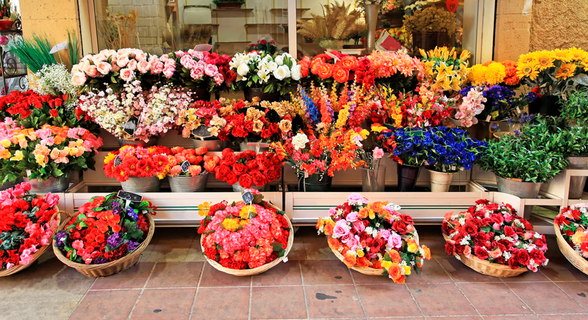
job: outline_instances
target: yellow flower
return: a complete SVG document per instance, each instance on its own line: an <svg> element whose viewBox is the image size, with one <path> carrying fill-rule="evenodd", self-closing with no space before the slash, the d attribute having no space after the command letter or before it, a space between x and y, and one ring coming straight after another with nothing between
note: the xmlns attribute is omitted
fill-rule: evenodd
<svg viewBox="0 0 588 320"><path fill-rule="evenodd" d="M104 163L107 164L115 158L116 158L116 155L113 153L109 153L105 158Z"/></svg>
<svg viewBox="0 0 588 320"><path fill-rule="evenodd" d="M372 125L371 130L374 132L379 133L383 131L383 130L387 128L383 126L380 126Z"/></svg>
<svg viewBox="0 0 588 320"><path fill-rule="evenodd" d="M357 252L357 256L360 258L364 256L365 254L362 249L360 249L355 252Z"/></svg>
<svg viewBox="0 0 588 320"><path fill-rule="evenodd" d="M578 229L574 235L572 235L571 239L573 244L577 245L582 243L586 237L586 233L582 229Z"/></svg>
<svg viewBox="0 0 588 320"><path fill-rule="evenodd" d="M4 159L9 159L11 157L11 153L7 150L5 149L1 151L0 152L0 157Z"/></svg>
<svg viewBox="0 0 588 320"><path fill-rule="evenodd" d="M411 274L411 267L409 266L402 266L404 270L404 274L407 276Z"/></svg>
<svg viewBox="0 0 588 320"><path fill-rule="evenodd" d="M535 80L538 76L539 72L538 69L533 68L533 64L519 64L517 67L517 74L520 78L527 77L531 79L531 80Z"/></svg>
<svg viewBox="0 0 588 320"><path fill-rule="evenodd" d="M493 62L495 63L490 63L487 68L485 78L488 83L492 85L498 84L504 81L504 79L506 75L506 70L505 66L500 63L499 63Z"/></svg>
<svg viewBox="0 0 588 320"><path fill-rule="evenodd" d="M45 167L46 163L45 162L46 156L45 156L41 154L37 154L35 157L35 160L38 165L42 167Z"/></svg>
<svg viewBox="0 0 588 320"><path fill-rule="evenodd" d="M203 203L198 205L198 211L199 215L204 216L208 215L210 207L211 202L205 202Z"/></svg>
<svg viewBox="0 0 588 320"><path fill-rule="evenodd" d="M374 211L373 210L369 210L369 218L373 220L374 218L375 220L376 215Z"/></svg>
<svg viewBox="0 0 588 320"><path fill-rule="evenodd" d="M10 140L6 139L5 139L1 141L0 140L1 145L5 148L7 148L11 146L11 144Z"/></svg>
<svg viewBox="0 0 588 320"><path fill-rule="evenodd" d="M257 214L256 208L254 206L250 205L245 205L240 211L240 218L243 219L249 219L251 216L251 214Z"/></svg>
<svg viewBox="0 0 588 320"><path fill-rule="evenodd" d="M364 140L365 139L369 136L369 131L368 131L365 129L364 129L360 131L360 134Z"/></svg>
<svg viewBox="0 0 588 320"><path fill-rule="evenodd" d="M238 230L241 228L240 224L240 220L237 218L226 218L221 224L222 226L225 230L233 232Z"/></svg>
<svg viewBox="0 0 588 320"><path fill-rule="evenodd" d="M17 150L12 158L9 159L12 161L21 161L24 157L24 156L21 150Z"/></svg>
<svg viewBox="0 0 588 320"><path fill-rule="evenodd" d="M576 65L572 63L565 63L560 66L556 75L556 78L561 78L566 79L574 75L576 69Z"/></svg>
<svg viewBox="0 0 588 320"><path fill-rule="evenodd" d="M418 251L419 247L417 243L413 240L408 240L408 243L407 250L412 253L416 253Z"/></svg>
<svg viewBox="0 0 588 320"><path fill-rule="evenodd" d="M385 269L387 269L391 267L392 266L392 262L390 261L385 261L381 263L381 266Z"/></svg>

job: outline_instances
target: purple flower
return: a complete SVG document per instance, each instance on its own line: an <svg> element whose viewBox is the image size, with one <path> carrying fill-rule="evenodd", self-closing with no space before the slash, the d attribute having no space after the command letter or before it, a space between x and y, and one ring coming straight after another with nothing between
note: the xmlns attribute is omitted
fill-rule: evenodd
<svg viewBox="0 0 588 320"><path fill-rule="evenodd" d="M520 131L515 129L514 132L516 136L519 136L520 135Z"/></svg>
<svg viewBox="0 0 588 320"><path fill-rule="evenodd" d="M140 244L137 242L130 240L127 244L127 249L129 252L135 250Z"/></svg>
<svg viewBox="0 0 588 320"><path fill-rule="evenodd" d="M122 241L122 238L120 233L114 233L108 237L107 241L107 245L111 247L113 250L117 248L121 245Z"/></svg>
<svg viewBox="0 0 588 320"><path fill-rule="evenodd" d="M494 123L491 124L491 129L495 131L497 131L499 128L498 124Z"/></svg>
<svg viewBox="0 0 588 320"><path fill-rule="evenodd" d="M108 262L107 258L99 257L93 260L93 264L103 264Z"/></svg>
<svg viewBox="0 0 588 320"><path fill-rule="evenodd" d="M65 245L65 241L67 238L67 232L63 230L62 230L58 232L57 233L55 237L55 245L60 248L63 248Z"/></svg>
<svg viewBox="0 0 588 320"><path fill-rule="evenodd" d="M512 119L510 118L507 119L507 124L510 125L512 124Z"/></svg>

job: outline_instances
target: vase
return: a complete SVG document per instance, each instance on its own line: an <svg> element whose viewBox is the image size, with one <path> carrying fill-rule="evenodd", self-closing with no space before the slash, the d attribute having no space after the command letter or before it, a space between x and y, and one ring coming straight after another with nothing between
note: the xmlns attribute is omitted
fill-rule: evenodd
<svg viewBox="0 0 588 320"><path fill-rule="evenodd" d="M375 4L365 4L365 18L367 25L368 29L367 38L367 50L368 54L372 52L375 48L376 38L376 30L378 19L379 5Z"/></svg>
<svg viewBox="0 0 588 320"><path fill-rule="evenodd" d="M240 9L242 5L243 4L239 2L225 1L224 2L220 2L216 3L217 8L220 9L226 10L231 9Z"/></svg>
<svg viewBox="0 0 588 320"><path fill-rule="evenodd" d="M516 196L520 198L537 198L541 187L541 183L528 182L524 182L516 180L496 177L498 190L500 192L511 194Z"/></svg>
<svg viewBox="0 0 588 320"><path fill-rule="evenodd" d="M147 141L141 140L130 140L121 138L117 138L120 147L127 145L139 146L148 147L157 145L159 138L158 136L151 136Z"/></svg>
<svg viewBox="0 0 588 320"><path fill-rule="evenodd" d="M529 103L528 110L529 108L529 114L539 114L553 116L558 116L561 114L559 96L547 95L536 99L533 102Z"/></svg>
<svg viewBox="0 0 588 320"><path fill-rule="evenodd" d="M420 166L404 165L398 164L397 166L398 186L399 192L407 192L413 190L419 175L421 168Z"/></svg>
<svg viewBox="0 0 588 320"><path fill-rule="evenodd" d="M208 172L204 172L197 176L190 177L184 176L174 176L176 177L168 176L169 184L172 192L189 192L204 191L205 189L208 176Z"/></svg>
<svg viewBox="0 0 588 320"><path fill-rule="evenodd" d="M448 46L450 41L447 32L441 31L412 31L413 43L413 54L418 57L420 57L420 53L419 49L422 49L426 51L434 49L436 47Z"/></svg>
<svg viewBox="0 0 588 320"><path fill-rule="evenodd" d="M569 198L576 199L582 197L586 183L588 177L584 176L571 176L570 181ZM570 162L569 169L588 169L588 157L568 157L568 161Z"/></svg>
<svg viewBox="0 0 588 320"><path fill-rule="evenodd" d="M206 101L210 101L211 93L205 88L197 87L191 90L192 94L192 98L194 101L201 100Z"/></svg>
<svg viewBox="0 0 588 320"><path fill-rule="evenodd" d="M304 192L321 192L330 191L332 182L332 178L326 172L321 179L321 174L315 174L305 178L304 177L299 179L299 191Z"/></svg>
<svg viewBox="0 0 588 320"><path fill-rule="evenodd" d="M38 179L29 179L28 177L24 177L23 180L25 182L29 182L31 185L31 193L50 193L48 192L56 193L60 193L65 191L69 187L69 183L70 179L69 174L58 178L52 177L42 181Z"/></svg>
<svg viewBox="0 0 588 320"><path fill-rule="evenodd" d="M223 141L217 138L213 139L203 139L205 140L197 139L191 139L193 144L194 148L206 147L209 151L221 151L225 149L225 148L229 148L229 144L230 145L228 141Z"/></svg>
<svg viewBox="0 0 588 320"><path fill-rule="evenodd" d="M451 173L441 172L429 169L430 177L431 188L431 192L448 192L451 185L452 180L456 173L456 172Z"/></svg>
<svg viewBox="0 0 588 320"><path fill-rule="evenodd" d="M342 40L320 40L318 46L328 51L339 51L344 45L344 41Z"/></svg>
<svg viewBox="0 0 588 320"><path fill-rule="evenodd" d="M382 15L383 20L387 23L390 28L398 28L403 26L404 9L400 9L398 10L392 10Z"/></svg>
<svg viewBox="0 0 588 320"><path fill-rule="evenodd" d="M246 87L244 90L244 94L245 100L249 101L253 101L254 96L255 97L259 97L260 101L265 101L274 102L278 101L280 95L276 92L270 93L264 93L261 88L256 88Z"/></svg>
<svg viewBox="0 0 588 320"><path fill-rule="evenodd" d="M120 182L121 186L125 191L141 193L144 192L158 192L160 188L160 180L156 175L151 177L129 177L127 181Z"/></svg>
<svg viewBox="0 0 588 320"><path fill-rule="evenodd" d="M232 185L233 192L244 192L244 190L248 189L252 189L260 191L264 191L267 185L265 186L257 186L253 184L248 188L243 188L238 182Z"/></svg>
<svg viewBox="0 0 588 320"><path fill-rule="evenodd" d="M377 170L362 170L362 192L384 192L385 190L386 170L385 166L380 165Z"/></svg>
<svg viewBox="0 0 588 320"><path fill-rule="evenodd" d="M265 143L247 142L241 142L239 145L240 151L252 150L256 152L257 153L261 153L267 151L269 151L269 144Z"/></svg>

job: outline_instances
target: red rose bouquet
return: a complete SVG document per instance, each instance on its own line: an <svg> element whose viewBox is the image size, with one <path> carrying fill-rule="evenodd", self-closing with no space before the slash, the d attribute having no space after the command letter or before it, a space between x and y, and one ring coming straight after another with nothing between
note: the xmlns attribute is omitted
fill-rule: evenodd
<svg viewBox="0 0 588 320"><path fill-rule="evenodd" d="M43 197L34 195L27 194L31 187L29 183L22 183L0 192L0 270L6 270L18 265L25 266L34 261L33 255L43 246L49 245L53 233L52 229L58 226L50 226L50 219L57 211L56 205L59 201L59 196L49 193Z"/></svg>
<svg viewBox="0 0 588 320"><path fill-rule="evenodd" d="M71 261L84 264L103 264L117 260L133 252L143 243L150 227L147 214L155 214L155 207L149 202L144 200L140 202L129 202L117 197L117 193L112 193L106 196L96 196L79 208L78 214L69 221L64 228L56 233L54 245L65 257Z"/></svg>
<svg viewBox="0 0 588 320"><path fill-rule="evenodd" d="M510 204L491 203L487 200L482 199L476 201L476 205L471 207L465 212L457 214L450 212L446 214L442 226L442 232L447 241L445 248L446 253L459 259L463 256L469 259L473 257L493 263L509 266L511 269L524 268L537 272L539 266L547 266L548 260L544 254L547 250L547 246L545 236L533 231L533 226L526 220L518 216Z"/></svg>
<svg viewBox="0 0 588 320"><path fill-rule="evenodd" d="M175 147L170 149L170 154L168 154L169 168L168 175L173 177L180 176L194 177L200 175L203 171L202 167L204 162L203 156L209 151L206 147L202 147L195 149L188 149L181 147ZM189 165L186 172L183 171L182 166L186 161Z"/></svg>
<svg viewBox="0 0 588 320"><path fill-rule="evenodd" d="M225 268L236 269L251 269L263 266L285 256L290 249L289 239L292 232L291 226L284 212L268 203L255 190L246 190L257 194L253 204L249 205L242 202L229 204L225 201L213 205L200 212L206 214L197 232L202 234L201 243L204 254L210 260L218 263Z"/></svg>
<svg viewBox="0 0 588 320"><path fill-rule="evenodd" d="M170 149L163 146L156 146L147 148L139 146L126 145L117 150L109 153L105 158L103 168L104 172L107 177L115 178L120 182L125 182L131 177L149 177L156 176L162 180L166 175L168 170L169 160L167 155L170 154Z"/></svg>
<svg viewBox="0 0 588 320"><path fill-rule="evenodd" d="M388 202L371 202L357 193L349 194L348 201L338 207L329 209L329 216L319 220L316 227L319 232L326 235L329 246L349 268L364 268L381 269L381 274L389 277L396 283L404 283L406 277L410 275L413 266L418 274L418 269L422 267L424 259L430 260L430 249L425 246L419 246L417 234L411 217L398 212L399 206Z"/></svg>
<svg viewBox="0 0 588 320"><path fill-rule="evenodd" d="M227 148L222 151L222 158L218 164L212 170L206 169L215 174L216 179L224 181L231 185L238 184L241 188L262 187L280 178L282 164L280 158L274 153L268 151L258 154L254 151L250 150L237 154L231 149ZM214 162L214 158L209 160Z"/></svg>
<svg viewBox="0 0 588 320"><path fill-rule="evenodd" d="M565 240L575 252L585 259L588 259L588 203L579 203L568 207L563 208L560 214L555 218L554 223L556 227L560 230L562 236Z"/></svg>

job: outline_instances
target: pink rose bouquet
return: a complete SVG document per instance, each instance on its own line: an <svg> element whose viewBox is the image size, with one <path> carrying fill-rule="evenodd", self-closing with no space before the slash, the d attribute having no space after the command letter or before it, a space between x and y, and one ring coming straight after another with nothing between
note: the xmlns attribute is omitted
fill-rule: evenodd
<svg viewBox="0 0 588 320"><path fill-rule="evenodd" d="M182 86L189 89L202 88L210 92L218 91L224 85L228 88L236 77L236 73L230 69L229 64L231 57L227 55L219 55L218 53L202 52L191 49L187 51L177 51L166 56L162 56L175 62L175 72L173 77L169 77L174 85Z"/></svg>

